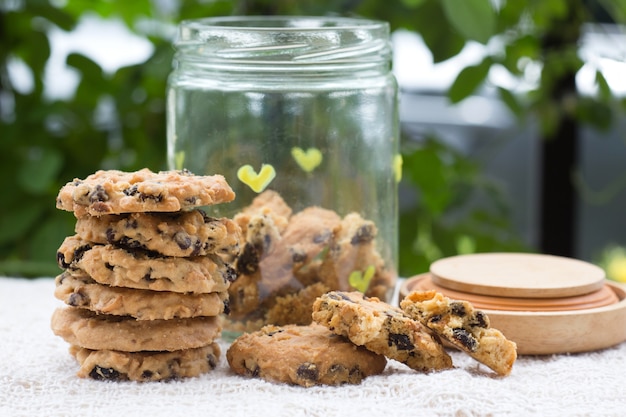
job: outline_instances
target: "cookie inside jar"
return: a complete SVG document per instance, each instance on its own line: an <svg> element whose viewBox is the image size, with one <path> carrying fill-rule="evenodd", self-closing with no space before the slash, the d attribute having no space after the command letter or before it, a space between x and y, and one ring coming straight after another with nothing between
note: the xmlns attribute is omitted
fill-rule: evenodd
<svg viewBox="0 0 626 417"><path fill-rule="evenodd" d="M332 210L316 206L309 206L295 212L276 191L266 190L232 218L242 229L241 252L234 262L237 277L229 288L229 313L225 318L225 329L234 333L254 331L267 324L281 325L292 324L305 325L311 323L312 306L316 298L332 290L348 291L359 291L370 297L377 297L384 301L391 298L396 280L396 270L381 255L378 225L354 211L343 216Z"/></svg>

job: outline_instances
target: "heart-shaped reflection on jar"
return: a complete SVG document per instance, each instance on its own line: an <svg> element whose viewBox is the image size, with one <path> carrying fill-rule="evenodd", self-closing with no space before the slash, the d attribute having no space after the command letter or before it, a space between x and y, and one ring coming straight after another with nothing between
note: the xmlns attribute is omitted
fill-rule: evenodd
<svg viewBox="0 0 626 417"><path fill-rule="evenodd" d="M371 281L375 274L375 267L370 264L364 272L357 270L350 273L348 281L351 286L360 292L365 293L369 286Z"/></svg>
<svg viewBox="0 0 626 417"><path fill-rule="evenodd" d="M323 159L322 152L318 149L314 147L307 149L306 151L298 147L292 147L291 152L292 156L297 163L305 172L309 173L313 171L316 167L320 165Z"/></svg>
<svg viewBox="0 0 626 417"><path fill-rule="evenodd" d="M258 174L251 165L244 165L238 169L237 176L239 180L250 187L254 191L258 193L262 192L271 182L275 178L276 174L274 167L270 164L263 164Z"/></svg>

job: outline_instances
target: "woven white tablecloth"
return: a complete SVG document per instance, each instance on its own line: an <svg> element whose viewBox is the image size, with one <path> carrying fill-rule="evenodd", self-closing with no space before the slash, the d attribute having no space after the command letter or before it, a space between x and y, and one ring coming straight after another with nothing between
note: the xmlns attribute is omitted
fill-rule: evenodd
<svg viewBox="0 0 626 417"><path fill-rule="evenodd" d="M50 318L54 309L62 304L53 297L54 283L52 279L29 280L0 278L0 416L136 416L295 416L456 416L626 416L626 344L591 353L534 357L519 357L509 378L498 378L461 352L451 352L456 369L426 375L415 372L396 362L390 361L383 375L368 378L358 386L304 388L270 383L238 376L230 372L224 354L228 345L222 341L223 353L217 369L201 377L178 381L161 383L101 382L75 377L78 365L68 352L68 344L50 331Z"/></svg>

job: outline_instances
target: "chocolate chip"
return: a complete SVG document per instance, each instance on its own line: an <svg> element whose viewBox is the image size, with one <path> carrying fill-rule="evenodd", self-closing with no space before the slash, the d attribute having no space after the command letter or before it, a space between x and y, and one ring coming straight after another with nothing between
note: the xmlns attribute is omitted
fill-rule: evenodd
<svg viewBox="0 0 626 417"><path fill-rule="evenodd" d="M346 367L340 364L332 364L329 368L329 373L334 374L340 374L346 371Z"/></svg>
<svg viewBox="0 0 626 417"><path fill-rule="evenodd" d="M238 258L237 263L237 272L244 275L250 275L254 273L258 270L259 258L259 254L257 250L254 246L250 244L246 244Z"/></svg>
<svg viewBox="0 0 626 417"><path fill-rule="evenodd" d="M137 229L138 227L138 223L137 219L133 218L130 218L126 220L125 227L131 229Z"/></svg>
<svg viewBox="0 0 626 417"><path fill-rule="evenodd" d="M154 373L152 371L148 370L144 370L141 375L141 379L147 380L152 378L152 377Z"/></svg>
<svg viewBox="0 0 626 417"><path fill-rule="evenodd" d="M350 380L354 380L359 381L363 379L362 371L361 371L359 366L358 365L354 365L356 366L354 367L350 370L349 375Z"/></svg>
<svg viewBox="0 0 626 417"><path fill-rule="evenodd" d="M319 377L319 372L316 365L311 363L303 363L296 371L296 375L300 378L311 381L317 381Z"/></svg>
<svg viewBox="0 0 626 417"><path fill-rule="evenodd" d="M372 224L367 224L360 226L357 230L355 234L351 239L351 244L354 245L366 243L372 241L374 238L374 228Z"/></svg>
<svg viewBox="0 0 626 417"><path fill-rule="evenodd" d="M230 302L227 298L223 303L224 305L223 313L226 315L230 314L231 309L230 308Z"/></svg>
<svg viewBox="0 0 626 417"><path fill-rule="evenodd" d="M187 233L180 231L174 235L174 240L179 247L180 249L185 250L191 247L192 243L192 239L191 238Z"/></svg>
<svg viewBox="0 0 626 417"><path fill-rule="evenodd" d="M408 335L402 334L393 333L389 333L388 340L388 345L390 346L395 345L398 350L412 350L416 347L412 344Z"/></svg>
<svg viewBox="0 0 626 417"><path fill-rule="evenodd" d="M314 244L320 244L325 243L329 241L332 234L330 230L323 230L323 231L315 235L314 235L312 239Z"/></svg>
<svg viewBox="0 0 626 417"><path fill-rule="evenodd" d="M68 305L76 307L81 306L88 304L88 299L85 294L84 294L79 291L71 294L68 300Z"/></svg>
<svg viewBox="0 0 626 417"><path fill-rule="evenodd" d="M137 185L134 185L124 190L123 191L124 194L128 196L133 196L138 193L138 189Z"/></svg>
<svg viewBox="0 0 626 417"><path fill-rule="evenodd" d="M150 257L158 257L159 255L155 252L148 249L145 245L138 241L132 239L127 236L124 236L117 241L118 242L112 241L108 243L110 243L128 250L140 250L145 251L146 255ZM133 251L133 255L136 255L137 253Z"/></svg>
<svg viewBox="0 0 626 417"><path fill-rule="evenodd" d="M485 313L479 310L478 310L474 312L474 316L471 321L470 324L471 325L483 328L488 328L489 326L489 320Z"/></svg>
<svg viewBox="0 0 626 417"><path fill-rule="evenodd" d="M225 264L223 275L225 282L233 282L237 279L238 275L236 270L229 264Z"/></svg>
<svg viewBox="0 0 626 417"><path fill-rule="evenodd" d="M464 304L460 302L451 302L450 305L450 309L452 314L460 317L464 317L466 314L466 310Z"/></svg>
<svg viewBox="0 0 626 417"><path fill-rule="evenodd" d="M97 365L90 371L89 375L92 379L99 380L110 380L115 381L120 379L120 373L112 368L104 368Z"/></svg>
<svg viewBox="0 0 626 417"><path fill-rule="evenodd" d="M84 253L91 249L93 247L89 244L85 244L75 249L73 256L73 262L78 262L83 257Z"/></svg>
<svg viewBox="0 0 626 417"><path fill-rule="evenodd" d="M304 251L300 249L290 248L291 255L293 263L304 263L307 259L307 253Z"/></svg>
<svg viewBox="0 0 626 417"><path fill-rule="evenodd" d="M139 199L143 202L145 202L147 200L152 200L158 203L159 201L160 203L163 199L163 196L160 194L155 195L151 194L139 193Z"/></svg>
<svg viewBox="0 0 626 417"><path fill-rule="evenodd" d="M152 271L150 270L149 272L144 275L143 280L144 280L150 283L156 281L156 279L154 278L152 278L151 273Z"/></svg>
<svg viewBox="0 0 626 417"><path fill-rule="evenodd" d="M101 202L106 201L110 198L109 197L105 190L102 186L98 184L94 188L94 189L89 192L88 197L90 203Z"/></svg>
<svg viewBox="0 0 626 417"><path fill-rule="evenodd" d="M217 358L212 354L208 354L207 357L207 362L210 368L211 369L215 369L217 365Z"/></svg>
<svg viewBox="0 0 626 417"><path fill-rule="evenodd" d="M111 264L107 262L104 263L106 264L104 264L107 269L112 271L114 270L114 266Z"/></svg>
<svg viewBox="0 0 626 417"><path fill-rule="evenodd" d="M107 228L105 233L107 242L112 244L113 243L115 242L115 233L113 229L111 228Z"/></svg>
<svg viewBox="0 0 626 417"><path fill-rule="evenodd" d="M478 345L477 341L469 332L464 329L460 328L453 329L453 338L458 341L462 345L470 351L473 352L477 349Z"/></svg>
<svg viewBox="0 0 626 417"><path fill-rule="evenodd" d="M63 253L61 252L57 252L57 263L60 268L65 269L69 268L70 264L65 261L65 257Z"/></svg>
<svg viewBox="0 0 626 417"><path fill-rule="evenodd" d="M430 323L439 323L437 322L441 321L442 317L441 315L433 315L429 320Z"/></svg>
<svg viewBox="0 0 626 417"><path fill-rule="evenodd" d="M193 249L190 255L191 256L198 256L200 253L203 247L202 242L201 243L198 239L193 245Z"/></svg>
<svg viewBox="0 0 626 417"><path fill-rule="evenodd" d="M352 300L347 296L341 292L331 292L327 294L327 297L334 300L339 300L337 301L343 300L352 302Z"/></svg>
<svg viewBox="0 0 626 417"><path fill-rule="evenodd" d="M194 204L195 204L198 199L196 196L189 196L191 197L186 197L185 200L188 203L193 205Z"/></svg>
<svg viewBox="0 0 626 417"><path fill-rule="evenodd" d="M250 376L254 377L258 377L260 373L260 368L258 365L254 365L256 366L252 369L245 367L246 370L249 374ZM245 364L243 365L245 366Z"/></svg>

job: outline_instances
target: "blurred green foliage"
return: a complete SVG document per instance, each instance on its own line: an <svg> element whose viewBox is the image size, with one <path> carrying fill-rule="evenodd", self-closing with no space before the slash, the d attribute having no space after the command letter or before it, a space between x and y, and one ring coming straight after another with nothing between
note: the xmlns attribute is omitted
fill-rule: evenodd
<svg viewBox="0 0 626 417"><path fill-rule="evenodd" d="M457 55L468 41L486 43L499 35L503 47L488 54L480 63L464 68L448 93L452 102L460 102L485 84L491 67L502 66L515 76L522 76L524 61L533 60L543 63L542 79L535 89L522 97L507 89L498 88L501 99L522 119L536 113L546 130L550 129L551 114L570 110L595 126L609 126L616 108L616 100L599 70L596 77L600 94L592 98L581 98L567 105L551 101L548 92L551 80L563 70L580 68L581 62L573 49L545 51L542 41L548 32L565 28L571 15L576 15L575 25L595 19L587 2L559 0L502 1L478 0L399 0L393 3L376 0L200 0L173 2L109 0L96 1L4 0L0 1L0 159L0 275L45 276L56 275L55 252L65 236L73 233L73 215L55 209L55 198L60 187L74 178L86 176L98 169L165 169L165 85L172 58L171 30L182 19L231 14L264 15L317 15L330 14L366 16L389 21L393 29L404 28L420 33L437 63ZM418 203L401 213L400 273L404 275L423 271L435 258L471 251L524 249L510 226L507 204L501 192L481 174L481 167L432 137L417 144L404 139L404 183L419 195ZM132 31L150 41L154 50L146 61L109 73L87 56L70 52L65 64L81 76L76 91L69 99L48 98L44 78L51 51L49 34L53 28L71 32L86 14L121 20ZM604 0L592 4L620 23L626 19L626 0ZM32 88L17 88L9 72L16 63L25 66L32 77ZM471 207L472 194L478 192L487 197L483 207Z"/></svg>

